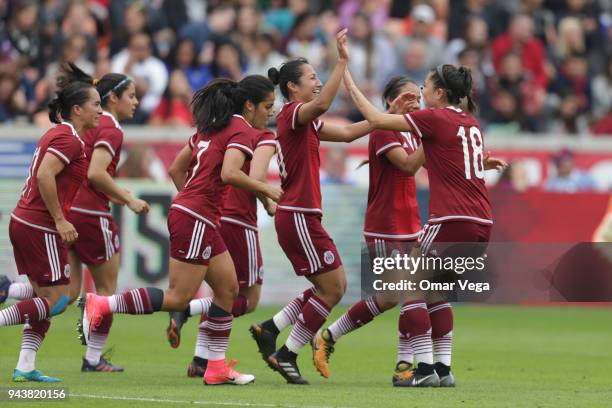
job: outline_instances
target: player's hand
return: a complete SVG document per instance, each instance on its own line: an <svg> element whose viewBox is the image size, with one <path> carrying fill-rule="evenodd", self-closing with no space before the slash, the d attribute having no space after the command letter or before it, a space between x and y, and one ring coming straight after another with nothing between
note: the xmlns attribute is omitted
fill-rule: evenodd
<svg viewBox="0 0 612 408"><path fill-rule="evenodd" d="M63 219L56 222L56 229L58 232L63 243L70 245L76 241L78 237L78 233L73 225L65 219Z"/></svg>
<svg viewBox="0 0 612 408"><path fill-rule="evenodd" d="M407 112L411 112L420 108L419 100L418 99L419 95L415 93L411 92L404 92L394 99L390 106L389 113L400 114Z"/></svg>
<svg viewBox="0 0 612 408"><path fill-rule="evenodd" d="M277 208L277 204L273 201L269 199L267 199L265 204L264 207L267 213L270 217L274 217L276 213Z"/></svg>
<svg viewBox="0 0 612 408"><path fill-rule="evenodd" d="M150 206L149 205L146 201L136 198L132 198L127 204L127 205L134 213L138 214L142 213L146 213L150 210Z"/></svg>
<svg viewBox="0 0 612 408"><path fill-rule="evenodd" d="M344 28L336 35L337 48L340 60L349 60L348 37L347 35L348 29Z"/></svg>
<svg viewBox="0 0 612 408"><path fill-rule="evenodd" d="M487 153L484 158L483 161L484 169L487 170L496 170L501 171L507 167L508 167L508 163L503 160L493 157L490 156L491 152L487 150Z"/></svg>
<svg viewBox="0 0 612 408"><path fill-rule="evenodd" d="M274 186L267 184L265 189L263 192L266 196L275 202L281 201L280 200L284 192L283 191L280 187Z"/></svg>

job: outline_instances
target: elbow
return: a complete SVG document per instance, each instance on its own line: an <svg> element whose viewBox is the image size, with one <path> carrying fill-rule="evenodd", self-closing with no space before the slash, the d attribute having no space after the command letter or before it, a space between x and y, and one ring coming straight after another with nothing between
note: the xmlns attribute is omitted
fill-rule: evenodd
<svg viewBox="0 0 612 408"><path fill-rule="evenodd" d="M222 170L221 173L221 179L224 184L233 184L234 181L236 177L236 172L232 170Z"/></svg>

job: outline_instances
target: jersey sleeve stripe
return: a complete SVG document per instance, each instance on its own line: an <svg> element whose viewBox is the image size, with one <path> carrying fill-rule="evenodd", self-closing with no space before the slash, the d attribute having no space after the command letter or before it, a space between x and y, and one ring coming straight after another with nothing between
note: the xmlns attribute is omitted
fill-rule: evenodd
<svg viewBox="0 0 612 408"><path fill-rule="evenodd" d="M253 154L253 150L246 146L238 143L231 143L227 145L228 150L230 148L236 148L245 152L252 156Z"/></svg>
<svg viewBox="0 0 612 408"><path fill-rule="evenodd" d="M55 155L67 164L70 164L70 160L62 153L56 149L50 147L46 149L48 150L47 151Z"/></svg>
<svg viewBox="0 0 612 408"><path fill-rule="evenodd" d="M276 140L265 140L258 142L257 146L266 145L271 145L276 146L277 143Z"/></svg>
<svg viewBox="0 0 612 408"><path fill-rule="evenodd" d="M100 146L107 148L110 152L113 157L114 157L116 153L115 151L110 144L106 141L99 141L94 144L94 148L96 148Z"/></svg>
<svg viewBox="0 0 612 408"><path fill-rule="evenodd" d="M303 104L304 103L300 103L294 108L292 116L292 127L291 125L292 130L295 130L297 113L299 109Z"/></svg>
<svg viewBox="0 0 612 408"><path fill-rule="evenodd" d="M407 112L404 116L411 127L418 133L420 139L421 137L422 139L422 134L420 130L413 120L410 114L408 113Z"/></svg>
<svg viewBox="0 0 612 408"><path fill-rule="evenodd" d="M378 150L377 149L376 154L377 156L389 150L393 147L399 146L400 147L402 146L401 143L397 142L392 142L382 147Z"/></svg>

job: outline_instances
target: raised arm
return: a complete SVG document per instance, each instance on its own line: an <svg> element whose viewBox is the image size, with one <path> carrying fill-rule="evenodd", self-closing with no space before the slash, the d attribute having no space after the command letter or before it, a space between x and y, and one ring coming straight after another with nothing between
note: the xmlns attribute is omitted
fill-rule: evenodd
<svg viewBox="0 0 612 408"><path fill-rule="evenodd" d="M178 191L180 191L185 184L186 180L188 167L192 157L192 150L189 144L186 144L177 155L169 168L168 173Z"/></svg>
<svg viewBox="0 0 612 408"><path fill-rule="evenodd" d="M324 141L339 142L344 142L349 143L357 139L366 135L374 129L367 120L363 121L357 122L347 126L343 126L332 124L326 121L320 132L320 139Z"/></svg>
<svg viewBox="0 0 612 408"><path fill-rule="evenodd" d="M385 113L380 111L372 104L368 100L361 92L356 85L348 69L344 72L344 82L348 92L353 100L357 108L362 114L373 128L401 131L408 131L412 130L402 115Z"/></svg>
<svg viewBox="0 0 612 408"><path fill-rule="evenodd" d="M121 204L127 204L130 209L135 213L148 212L149 208L149 204L145 201L134 197L131 193L119 186L108 173L107 169L113 158L107 148L103 147L96 147L93 152L87 175L89 181L97 188L111 198L112 201Z"/></svg>
<svg viewBox="0 0 612 408"><path fill-rule="evenodd" d="M262 194L277 202L279 201L282 195L282 191L279 187L275 187L254 178L250 177L245 173L241 169L246 158L245 153L235 148L230 148L225 153L224 159L221 172L221 178L224 183L249 191L256 194Z"/></svg>
<svg viewBox="0 0 612 408"><path fill-rule="evenodd" d="M321 90L320 94L311 101L300 106L297 115L296 121L299 126L305 125L319 117L329 109L336 95L345 71L346 71L349 58L347 34L348 29L343 29L338 33L336 38L339 57L338 61L327 82Z"/></svg>

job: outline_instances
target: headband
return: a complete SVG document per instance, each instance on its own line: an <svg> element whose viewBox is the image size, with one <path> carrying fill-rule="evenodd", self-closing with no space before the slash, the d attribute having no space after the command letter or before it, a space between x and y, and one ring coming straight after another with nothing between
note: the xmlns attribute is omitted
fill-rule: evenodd
<svg viewBox="0 0 612 408"><path fill-rule="evenodd" d="M105 93L101 98L101 99L105 99L107 97L113 92L119 88L131 79L127 77L121 81L110 90Z"/></svg>
<svg viewBox="0 0 612 408"><path fill-rule="evenodd" d="M443 69L444 65L442 64L441 64L437 66L436 71L439 77L440 78L445 89L449 89L448 85L444 77L443 73Z"/></svg>

